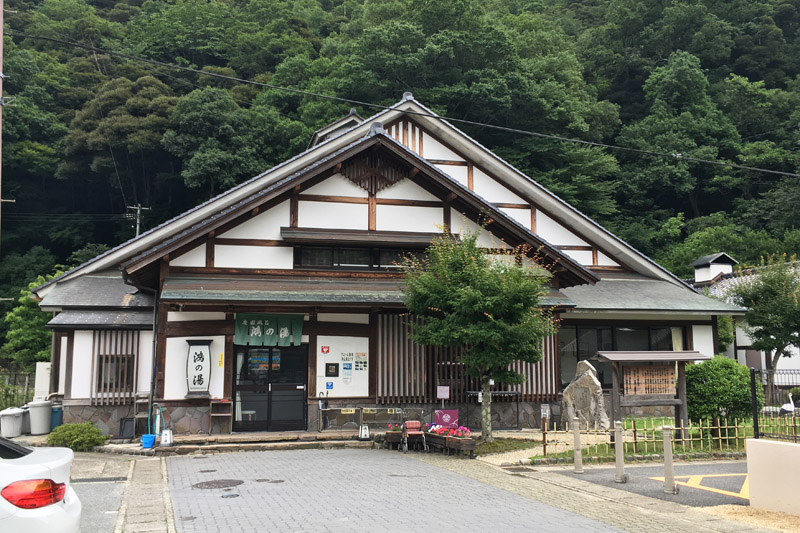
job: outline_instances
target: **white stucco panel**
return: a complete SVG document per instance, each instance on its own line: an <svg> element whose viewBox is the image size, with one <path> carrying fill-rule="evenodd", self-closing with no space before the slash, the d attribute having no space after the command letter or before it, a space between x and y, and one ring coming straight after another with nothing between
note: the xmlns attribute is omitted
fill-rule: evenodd
<svg viewBox="0 0 800 533"><path fill-rule="evenodd" d="M71 385L71 398L88 398L90 397L95 378L92 374L92 365L93 331L74 331Z"/></svg>
<svg viewBox="0 0 800 533"><path fill-rule="evenodd" d="M153 346L153 331L141 331L139 339L138 369L137 372L137 392L145 393L150 391L153 359L152 360Z"/></svg>
<svg viewBox="0 0 800 533"><path fill-rule="evenodd" d="M526 200L522 198L486 174L478 168L474 166L473 171L473 188L475 193L490 202L495 203L510 203L527 204Z"/></svg>
<svg viewBox="0 0 800 533"><path fill-rule="evenodd" d="M376 229L386 231L434 232L441 232L441 228L443 224L443 208L438 208L418 207L410 206L376 205Z"/></svg>
<svg viewBox="0 0 800 533"><path fill-rule="evenodd" d="M62 336L60 340L60 350L59 373L59 380L57 393L64 394L66 381L66 370L67 356L68 340L66 336Z"/></svg>
<svg viewBox="0 0 800 533"><path fill-rule="evenodd" d="M593 263L592 251L588 250L562 250L561 253L565 254L582 265L592 265Z"/></svg>
<svg viewBox="0 0 800 533"><path fill-rule="evenodd" d="M597 254L598 262L598 266L619 266L619 263L618 263L600 251L598 251Z"/></svg>
<svg viewBox="0 0 800 533"><path fill-rule="evenodd" d="M714 351L712 326L700 325L692 325L693 347L694 350L699 352L704 355L709 355L711 356L716 355Z"/></svg>
<svg viewBox="0 0 800 533"><path fill-rule="evenodd" d="M531 210L529 209L503 208L499 208L499 210L513 219L517 222L524 227L529 230L531 229Z"/></svg>
<svg viewBox="0 0 800 533"><path fill-rule="evenodd" d="M369 213L367 204L352 204L329 202L320 202L300 201L298 207L298 227L334 229L351 229L364 230L368 229L368 221Z"/></svg>
<svg viewBox="0 0 800 533"><path fill-rule="evenodd" d="M367 191L346 178L341 174L336 174L316 185L304 191L303 194L342 196L365 198L369 197Z"/></svg>
<svg viewBox="0 0 800 533"><path fill-rule="evenodd" d="M290 206L289 201L285 201L219 235L219 237L230 238L258 239L269 240L281 240L280 229L283 226L289 226L290 222Z"/></svg>
<svg viewBox="0 0 800 533"><path fill-rule="evenodd" d="M468 170L467 166L455 165L433 165L441 171L449 176L455 181L468 188Z"/></svg>
<svg viewBox="0 0 800 533"><path fill-rule="evenodd" d="M423 149L422 151L424 159L460 161L464 161L461 157L438 141L433 137L424 132L423 133Z"/></svg>
<svg viewBox="0 0 800 533"><path fill-rule="evenodd" d="M201 320L225 320L225 312L174 312L170 311L168 314L168 322L175 322L190 321Z"/></svg>
<svg viewBox="0 0 800 533"><path fill-rule="evenodd" d="M463 232L476 233L480 233L477 243L479 247L488 248L509 249L511 247L496 237L490 232L482 228L463 214L451 208L451 221L452 227L451 232L455 234L460 234Z"/></svg>
<svg viewBox="0 0 800 533"><path fill-rule="evenodd" d="M293 248L289 247L263 246L243 246L215 245L215 267L224 268L282 269L293 269Z"/></svg>
<svg viewBox="0 0 800 533"><path fill-rule="evenodd" d="M380 191L376 194L376 198L412 200L438 201L439 199L409 179L404 179Z"/></svg>
<svg viewBox="0 0 800 533"><path fill-rule="evenodd" d="M536 217L536 233L546 241L551 244L556 245L581 245L586 246L588 243L563 226L539 210L537 210Z"/></svg>
<svg viewBox="0 0 800 533"><path fill-rule="evenodd" d="M173 400L184 399L188 391L186 371L189 344L185 341L192 339L211 339L210 352L211 360L209 394L213 397L224 397L224 356L225 340L224 336L203 336L201 337L176 337L167 339L166 344L164 400Z"/></svg>
<svg viewBox="0 0 800 533"><path fill-rule="evenodd" d="M204 243L199 246L173 259L170 259L170 266L187 267L206 267L206 244Z"/></svg>

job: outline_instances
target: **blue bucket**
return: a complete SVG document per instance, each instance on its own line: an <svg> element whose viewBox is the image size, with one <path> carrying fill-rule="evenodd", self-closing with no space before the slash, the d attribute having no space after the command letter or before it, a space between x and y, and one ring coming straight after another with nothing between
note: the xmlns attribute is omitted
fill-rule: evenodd
<svg viewBox="0 0 800 533"><path fill-rule="evenodd" d="M154 447L155 439L156 435L152 434L143 434L141 437L142 448L149 449Z"/></svg>

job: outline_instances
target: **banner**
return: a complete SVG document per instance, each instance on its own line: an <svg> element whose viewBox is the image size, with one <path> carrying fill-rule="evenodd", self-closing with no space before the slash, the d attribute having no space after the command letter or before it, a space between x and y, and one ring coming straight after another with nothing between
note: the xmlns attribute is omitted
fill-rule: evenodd
<svg viewBox="0 0 800 533"><path fill-rule="evenodd" d="M302 337L302 330L304 319L303 315L288 315L241 313L236 315L234 343L238 345L263 346L300 346Z"/></svg>

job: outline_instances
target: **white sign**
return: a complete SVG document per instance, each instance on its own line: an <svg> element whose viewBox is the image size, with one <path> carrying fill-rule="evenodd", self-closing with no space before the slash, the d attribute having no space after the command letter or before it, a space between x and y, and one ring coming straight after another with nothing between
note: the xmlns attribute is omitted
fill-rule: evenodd
<svg viewBox="0 0 800 533"><path fill-rule="evenodd" d="M443 399L441 400L450 399L450 386L437 386L437 399Z"/></svg>
<svg viewBox="0 0 800 533"><path fill-rule="evenodd" d="M188 346L187 366L186 369L188 393L187 396L208 396L210 380L211 361L210 360L210 348L211 340L187 340Z"/></svg>
<svg viewBox="0 0 800 533"><path fill-rule="evenodd" d="M544 419L550 419L550 405L548 404L541 404L541 418Z"/></svg>
<svg viewBox="0 0 800 533"><path fill-rule="evenodd" d="M318 396L322 394L330 398L343 397L367 397L369 393L369 375L368 368L369 346L369 339L365 337L354 337L318 335L317 340L317 378L318 388L316 392ZM339 371L336 376L325 372L326 365L338 364Z"/></svg>

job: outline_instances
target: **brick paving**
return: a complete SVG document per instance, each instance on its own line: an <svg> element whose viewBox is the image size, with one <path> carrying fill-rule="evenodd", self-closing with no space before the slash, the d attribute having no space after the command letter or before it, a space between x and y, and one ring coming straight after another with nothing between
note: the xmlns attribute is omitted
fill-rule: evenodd
<svg viewBox="0 0 800 533"><path fill-rule="evenodd" d="M552 506L548 496L536 498L519 490L511 490L527 483L539 485L536 481L513 477L488 465L469 460L440 457L433 454L399 454L395 450L297 450L237 453L167 458L167 464L176 528L180 533L203 532L213 533L258 531L339 532L410 531L424 529L440 530L561 531L607 532L620 530L613 524L602 523L596 516L586 517L558 505ZM225 479L243 481L237 486L209 489L192 488L195 483ZM542 485L549 491L553 485Z"/></svg>

